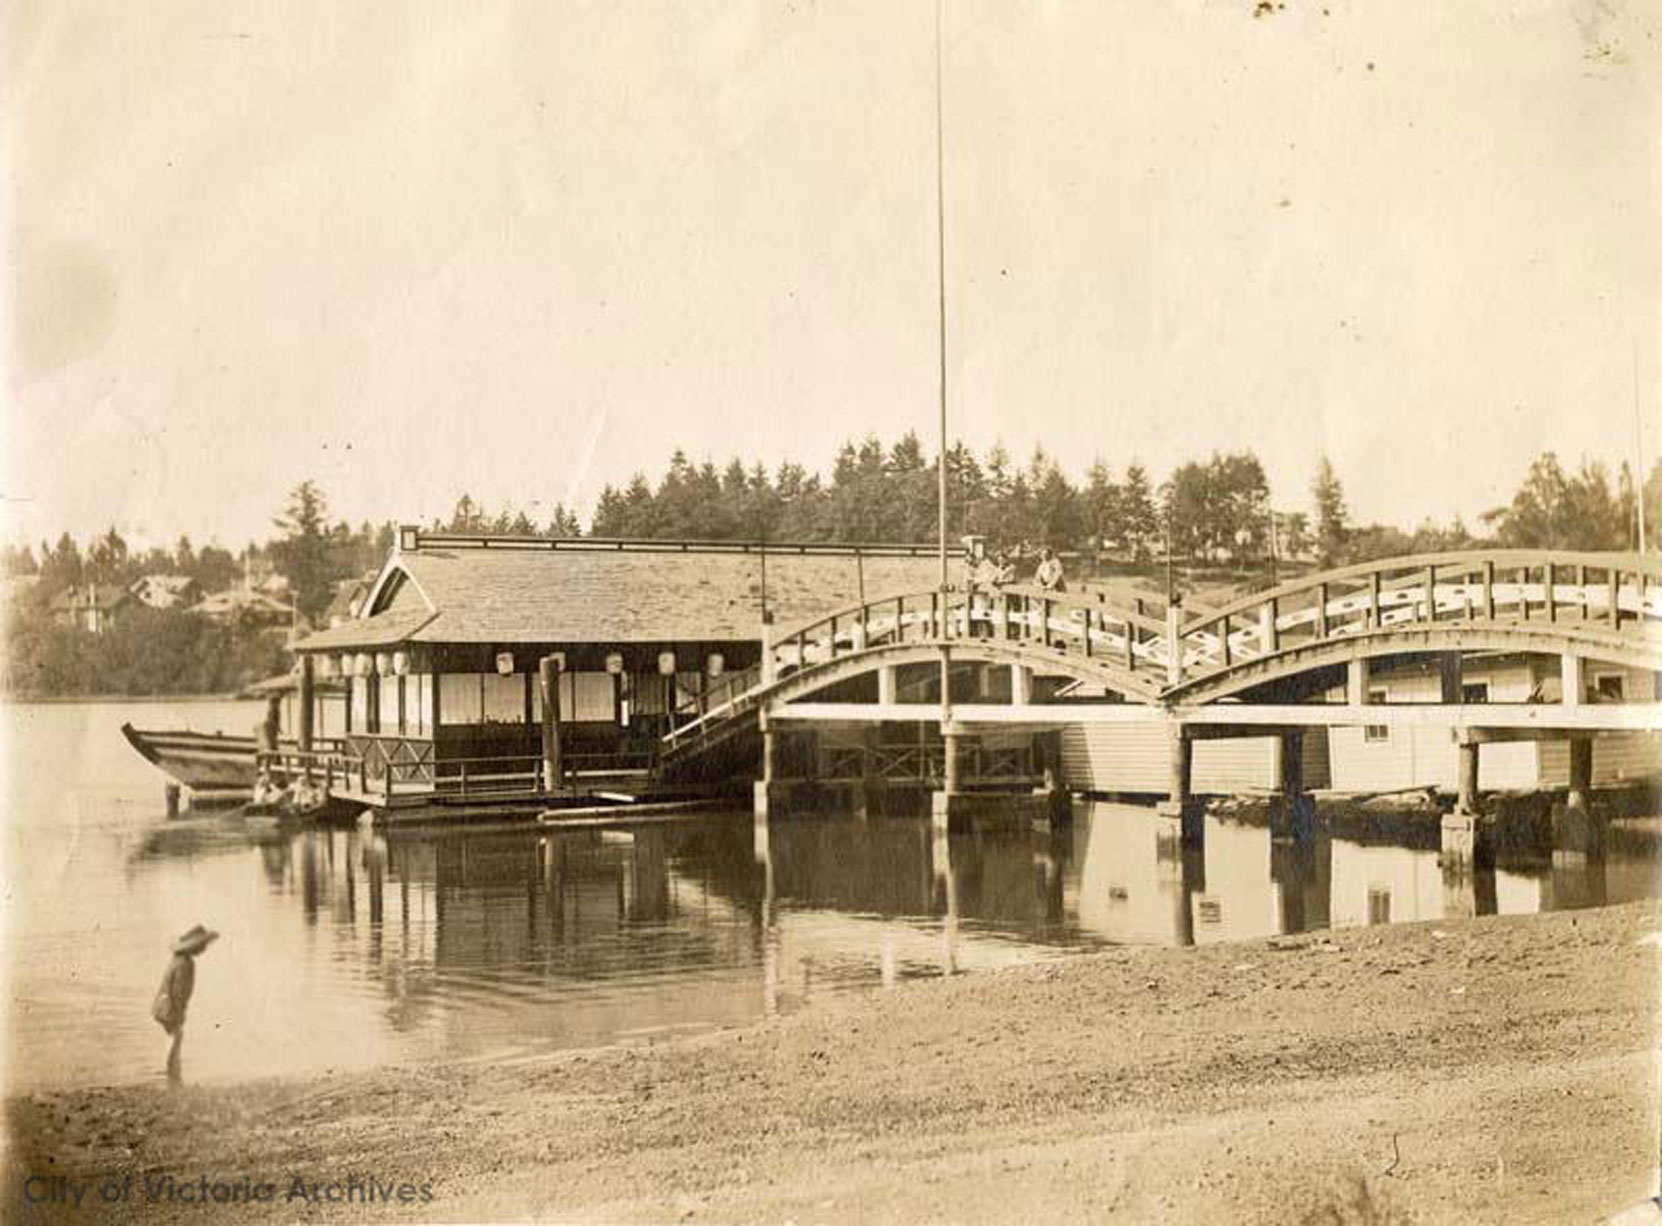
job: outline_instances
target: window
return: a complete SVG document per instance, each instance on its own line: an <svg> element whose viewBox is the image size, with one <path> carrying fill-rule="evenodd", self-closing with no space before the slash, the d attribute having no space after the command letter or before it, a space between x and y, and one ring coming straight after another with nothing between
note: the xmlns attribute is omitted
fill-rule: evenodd
<svg viewBox="0 0 1662 1226"><path fill-rule="evenodd" d="M1371 743L1389 742L1390 738L1390 730L1388 725L1365 725L1364 730L1364 743ZM1388 692L1383 689L1373 689L1368 692L1368 705L1385 705L1388 697Z"/></svg>
<svg viewBox="0 0 1662 1226"><path fill-rule="evenodd" d="M1489 686L1487 682L1463 684L1461 701L1466 704L1486 704L1489 700Z"/></svg>
<svg viewBox="0 0 1662 1226"><path fill-rule="evenodd" d="M355 732L366 732L371 730L369 718L369 678L354 677L347 680L349 692L349 719L351 729Z"/></svg>
<svg viewBox="0 0 1662 1226"><path fill-rule="evenodd" d="M404 707L405 718L404 726L406 734L414 736L426 736L431 734L431 687L428 675L418 673L405 676Z"/></svg>
<svg viewBox="0 0 1662 1226"><path fill-rule="evenodd" d="M522 674L501 675L492 673L481 676L480 680L482 692L482 721L486 723L503 724L525 724L526 677Z"/></svg>
<svg viewBox="0 0 1662 1226"><path fill-rule="evenodd" d="M1368 893L1368 925L1390 924L1391 910L1392 894L1389 888L1378 886L1370 886Z"/></svg>
<svg viewBox="0 0 1662 1226"><path fill-rule="evenodd" d="M560 717L562 722L612 723L616 717L614 701L614 683L611 675L603 672L561 673L559 678L560 692ZM533 684L533 719L538 723L542 717L542 697L540 684Z"/></svg>
<svg viewBox="0 0 1662 1226"><path fill-rule="evenodd" d="M377 730L384 733L401 733L399 698L400 679L395 675L383 675L378 678L379 698L379 725Z"/></svg>
<svg viewBox="0 0 1662 1226"><path fill-rule="evenodd" d="M1624 677L1620 674L1604 674L1596 677L1594 683L1594 695L1595 701L1608 701L1619 702L1624 700Z"/></svg>
<svg viewBox="0 0 1662 1226"><path fill-rule="evenodd" d="M481 693L478 674L443 674L440 681L440 723L448 725L481 723L482 718Z"/></svg>

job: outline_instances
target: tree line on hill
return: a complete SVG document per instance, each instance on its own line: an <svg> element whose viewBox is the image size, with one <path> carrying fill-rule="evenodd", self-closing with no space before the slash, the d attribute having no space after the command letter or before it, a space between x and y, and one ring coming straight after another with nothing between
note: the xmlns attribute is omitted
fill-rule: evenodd
<svg viewBox="0 0 1662 1226"><path fill-rule="evenodd" d="M1535 459L1509 502L1484 513L1475 531L1461 521L1404 528L1353 522L1341 480L1327 459L1320 460L1302 507L1274 508L1262 463L1249 450L1185 462L1157 484L1135 460L1119 471L1096 459L1076 484L1042 448L1020 465L999 445L980 457L960 443L947 452L948 536L981 535L993 546L1044 545L1091 560L1087 565L1147 566L1168 557L1186 567L1223 566L1251 574L1287 562L1326 566L1485 544L1519 548L1627 550L1636 548L1639 492L1628 467L1583 460L1572 471L1550 452ZM52 616L53 601L64 591L92 584L127 586L143 574L187 575L202 593L226 590L256 567L282 574L299 623L322 625L340 584L375 570L392 547L395 526L332 520L323 491L309 479L293 489L269 540L234 553L214 543L199 547L183 536L172 549L131 550L114 528L83 545L64 533L55 544L4 547L0 567L16 584L6 612L5 689L23 695L224 692L283 666L283 634L268 628L215 623L188 609L136 609L100 635L88 634ZM759 463L694 461L677 448L656 482L639 472L624 486L603 488L586 532L599 537L883 543L932 541L937 523L937 467L910 432L889 446L874 436L843 445L825 476L789 460L771 471ZM464 493L448 518L431 521L433 530L500 535L584 536L578 516L560 504L545 524L508 505L494 512ZM1662 524L1662 462L1648 473L1642 492L1648 524Z"/></svg>

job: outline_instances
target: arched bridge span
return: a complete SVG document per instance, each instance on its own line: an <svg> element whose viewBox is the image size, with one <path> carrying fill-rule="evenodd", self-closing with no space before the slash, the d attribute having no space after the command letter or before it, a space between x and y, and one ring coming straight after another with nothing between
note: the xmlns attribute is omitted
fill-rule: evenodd
<svg viewBox="0 0 1662 1226"><path fill-rule="evenodd" d="M1585 657L1662 671L1662 561L1630 554L1489 550L1395 558L1318 573L1198 614L1160 602L1014 586L987 590L937 590L889 595L854 605L776 636L768 646L762 674L732 679L722 699L664 738L665 761L695 756L703 745L726 739L739 724L853 676L894 665L946 658L1009 665L1104 690L1109 697L1150 707L1187 708L1251 696L1255 690L1359 660L1433 652L1511 651ZM1053 705L1046 714L1067 718Z"/></svg>

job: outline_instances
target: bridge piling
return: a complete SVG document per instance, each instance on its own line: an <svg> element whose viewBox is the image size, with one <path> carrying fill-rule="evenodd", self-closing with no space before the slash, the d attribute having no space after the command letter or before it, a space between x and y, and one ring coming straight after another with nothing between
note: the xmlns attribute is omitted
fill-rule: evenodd
<svg viewBox="0 0 1662 1226"><path fill-rule="evenodd" d="M1204 805L1194 794L1192 788L1193 766L1193 742L1182 724L1174 721L1169 727L1168 737L1170 772L1169 796L1156 806L1158 815L1173 820L1157 836L1157 842L1174 839L1178 842L1198 846L1203 839L1204 823Z"/></svg>
<svg viewBox="0 0 1662 1226"><path fill-rule="evenodd" d="M1480 742L1475 736L1467 735L1458 743L1458 791L1456 809L1442 817L1440 834L1442 867L1445 874L1470 873L1475 867L1492 865L1493 859L1493 831L1482 819L1479 788Z"/></svg>
<svg viewBox="0 0 1662 1226"><path fill-rule="evenodd" d="M1574 737L1569 740L1569 777L1565 800L1553 806L1551 817L1554 861L1578 862L1601 856L1607 813L1592 800L1593 742L1590 737Z"/></svg>
<svg viewBox="0 0 1662 1226"><path fill-rule="evenodd" d="M1315 831L1315 808L1313 800L1304 788L1304 734L1302 730L1289 730L1280 732L1278 740L1278 759L1279 791L1269 808L1272 841L1309 842Z"/></svg>

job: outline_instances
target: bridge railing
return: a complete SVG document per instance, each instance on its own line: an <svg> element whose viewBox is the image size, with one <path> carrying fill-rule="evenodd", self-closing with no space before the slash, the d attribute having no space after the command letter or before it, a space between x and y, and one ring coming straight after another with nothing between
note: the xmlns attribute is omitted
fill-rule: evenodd
<svg viewBox="0 0 1662 1226"><path fill-rule="evenodd" d="M1252 660L1346 636L1449 624L1567 625L1597 634L1655 634L1662 630L1662 560L1622 554L1496 550L1395 558L1324 572L1234 602L1181 628L1176 680L1189 681L1220 673Z"/></svg>
<svg viewBox="0 0 1662 1226"><path fill-rule="evenodd" d="M961 588L892 594L840 609L788 632L770 646L776 671L780 675L874 647L971 639L1019 642L1079 656L1131 674L1144 669L1152 674L1165 668L1164 621L1094 594L1056 592L1030 586Z"/></svg>
<svg viewBox="0 0 1662 1226"><path fill-rule="evenodd" d="M1165 620L1149 615L1141 601L1122 606L1099 594L1054 592L1031 586L1013 585L997 587L949 588L887 594L837 610L788 631L767 646L774 677L783 680L804 669L822 665L871 648L968 640L1017 643L1096 662L1105 677L1153 696L1166 675ZM670 754L733 717L748 712L767 690L756 673L735 674L731 688L713 695L697 716L666 733L664 747Z"/></svg>

